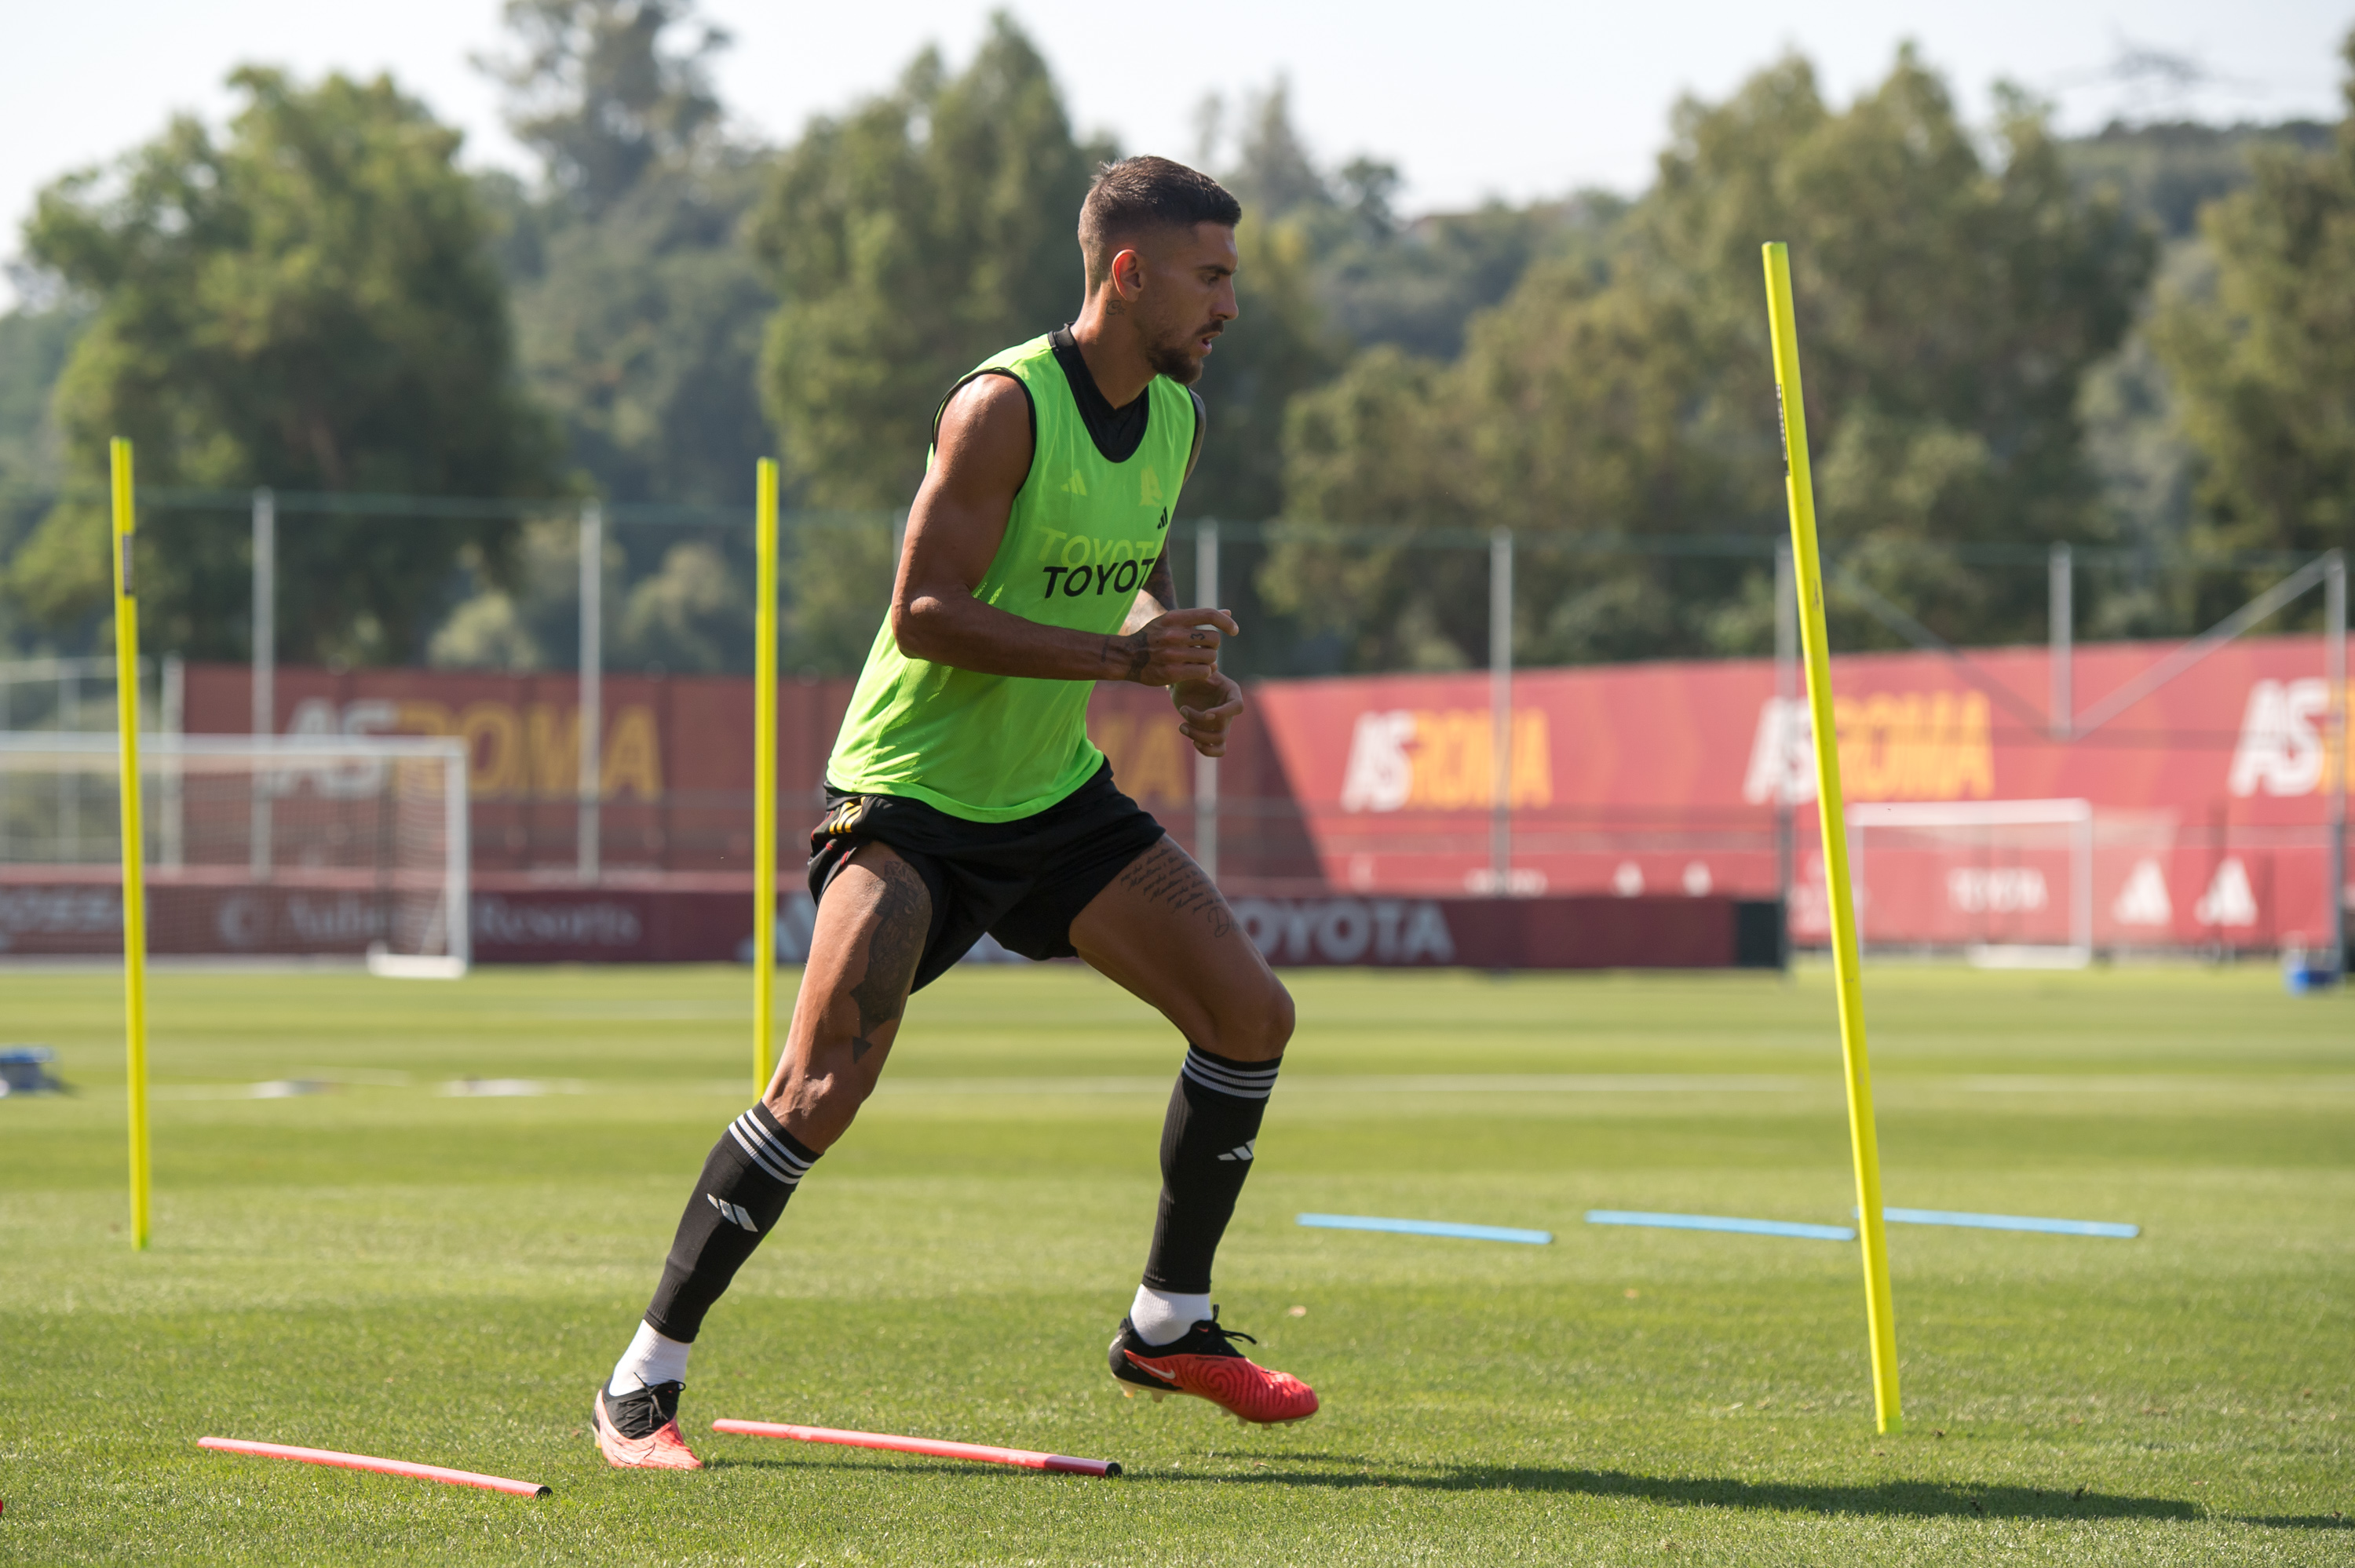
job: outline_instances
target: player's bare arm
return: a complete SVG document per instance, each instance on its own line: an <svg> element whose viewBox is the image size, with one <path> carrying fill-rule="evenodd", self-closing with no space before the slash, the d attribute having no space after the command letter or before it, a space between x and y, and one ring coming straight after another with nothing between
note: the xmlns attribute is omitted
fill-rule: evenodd
<svg viewBox="0 0 2355 1568"><path fill-rule="evenodd" d="M1216 609L1163 610L1130 630L1108 636L1041 624L982 602L974 595L1002 545L1016 494L1028 475L1032 456L1028 406L1021 389L1003 376L979 376L958 390L943 412L933 462L913 505L890 611L893 635L901 653L986 674L1050 679L1129 682L1164 687L1207 681L1214 674L1220 642L1238 630L1228 612Z"/></svg>

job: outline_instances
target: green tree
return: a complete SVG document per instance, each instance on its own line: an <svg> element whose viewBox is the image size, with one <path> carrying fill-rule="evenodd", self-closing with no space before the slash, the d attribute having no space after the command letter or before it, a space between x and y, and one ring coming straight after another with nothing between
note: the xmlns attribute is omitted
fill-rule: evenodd
<svg viewBox="0 0 2355 1568"><path fill-rule="evenodd" d="M2293 120L2273 124L2239 123L2223 127L2186 122L2135 124L2114 122L2096 133L2061 142L2062 163L2082 190L2114 192L2128 212L2147 218L2161 236L2172 240L2195 234L2203 207L2251 184L2251 154L2262 147L2286 147L2307 152L2328 152L2333 141L2332 126L2309 120Z"/></svg>
<svg viewBox="0 0 2355 1568"><path fill-rule="evenodd" d="M1337 334L1361 349L1388 343L1424 357L1451 361L1462 352L1471 317L1503 302L1533 264L1572 255L1596 270L1628 203L1606 192L1582 192L1564 201L1541 202L1518 207L1494 200L1471 212L1427 215L1407 223L1383 222L1380 206L1369 210L1362 197L1349 204L1358 219L1354 231L1319 254L1316 286Z"/></svg>
<svg viewBox="0 0 2355 1568"><path fill-rule="evenodd" d="M2099 637L2182 635L2200 625L2201 598L2230 595L2231 581L2196 578L2166 567L2195 543L2194 450L2187 440L2177 385L2153 343L2159 301L2213 295L2214 249L2199 230L2199 214L2211 203L2252 184L2251 153L2267 144L2308 152L2328 150L2333 126L2296 119L2276 124L2113 123L2095 133L2060 143L2064 164L2082 190L2115 192L2126 210L2151 225L2162 247L2152 283L2137 303L2137 324L2120 348L2088 374L2079 402L2088 451L2115 540L2143 552L2139 559L2089 564L2081 585L2090 611L2079 617L2079 634Z"/></svg>
<svg viewBox="0 0 2355 1568"><path fill-rule="evenodd" d="M707 66L727 37L698 22L688 0L637 5L604 0L513 0L504 10L514 45L507 57L478 62L506 85L510 127L544 159L538 182L498 173L478 176L477 189L497 221L496 256L512 286L518 353L530 388L560 422L576 482L614 502L749 507L756 460L773 451L755 380L763 323L774 302L743 236L746 220L766 180L766 153L727 137ZM604 576L614 602L604 655L612 665L709 672L749 668L752 602L748 550L710 538L683 541L669 528L613 527ZM527 529L514 570L476 574L431 640L428 656L440 664L518 668L569 667L578 628L577 533L569 523Z"/></svg>
<svg viewBox="0 0 2355 1568"><path fill-rule="evenodd" d="M1295 516L1416 528L1513 526L1524 544L1515 628L1522 658L1575 660L1761 649L1772 621L1762 567L1691 556L1601 555L1570 548L1604 535L1779 534L1785 524L1759 247L1772 238L1791 242L1820 504L1827 537L1864 576L1955 641L2020 636L2041 621L2042 584L1958 571L1949 546L1963 540L2088 537L2102 526L2074 411L2082 375L2122 337L2149 262L2149 242L2107 199L2079 197L2033 105L2009 99L1990 163L1938 79L1904 51L1886 81L1843 112L1825 105L1808 66L1793 58L1757 75L1723 105L1681 104L1656 185L1614 233L1607 253L1570 254L1530 269L1501 306L1474 321L1463 357L1445 368L1372 359L1294 408L1288 494ZM1402 642L1416 627L1435 628L1464 661L1485 658L1486 615L1474 562L1420 551L1348 566L1365 597L1354 657L1362 664L1434 657ZM1304 545L1277 556L1270 580L1305 608L1353 606L1326 588L1344 568L1334 552ZM1886 639L1859 617L1838 629L1844 641Z"/></svg>
<svg viewBox="0 0 2355 1568"><path fill-rule="evenodd" d="M2229 547L2312 550L2355 546L2355 294L2348 281L2355 275L2355 32L2346 41L2348 114L2328 149L2311 153L2265 146L2253 153L2254 184L2207 209L2201 227L2215 257L2211 286L2176 291L2163 302L2153 337L2181 398L2183 422L2201 465L2197 492L2208 543Z"/></svg>
<svg viewBox="0 0 2355 1568"><path fill-rule="evenodd" d="M1329 380L1346 360L1345 345L1327 330L1319 260L1351 221L1290 121L1288 89L1282 81L1248 100L1236 163L1219 175L1245 207L1238 231L1237 320L1221 337L1199 386L1209 418L1203 450L1184 498L1185 510L1198 516L1252 522L1274 516L1282 508L1284 474L1283 434L1287 409L1295 397ZM1205 122L1216 121L1215 101L1203 109ZM1384 189L1369 199L1376 205L1387 197ZM1366 177L1379 186L1380 177L1368 169Z"/></svg>
<svg viewBox="0 0 2355 1568"><path fill-rule="evenodd" d="M89 319L89 311L77 301L45 297L54 292L27 272L19 281L19 296L37 295L0 317L0 574L17 546L46 513L61 477L62 445L52 411L52 395L58 376ZM18 627L7 597L0 594L0 654L20 649L28 629Z"/></svg>
<svg viewBox="0 0 2355 1568"><path fill-rule="evenodd" d="M509 123L520 140L542 154L555 187L593 215L633 193L656 166L690 158L718 124L721 108L709 83L708 60L730 40L722 30L704 25L692 48L666 49L666 37L696 26L694 0L506 0L502 14L521 54L477 61L507 86L512 96Z"/></svg>
<svg viewBox="0 0 2355 1568"><path fill-rule="evenodd" d="M772 450L755 383L762 324L774 301L744 239L743 226L766 178L765 154L725 137L707 65L727 36L698 21L688 0L510 0L504 13L517 47L510 58L484 63L507 86L509 125L544 158L545 185L532 194L507 178L486 181L486 193L506 218L502 259L513 281L520 355L532 387L563 421L570 458L609 498L718 504L749 498L755 460Z"/></svg>
<svg viewBox="0 0 2355 1568"><path fill-rule="evenodd" d="M95 481L111 435L134 439L144 483L496 496L547 494L555 482L551 433L516 378L505 301L480 201L453 162L461 138L382 78L364 84L336 75L305 90L278 71L244 68L229 79L246 101L222 140L186 116L113 171L74 174L44 191L25 236L28 256L95 303L95 320L76 344L56 394L69 472ZM399 524L307 520L281 528L282 647L293 658L384 660L415 652L454 564L467 557L497 567L513 541L514 524L421 519ZM141 584L147 626L159 645L212 657L241 652L248 562L243 520L170 515L142 529ZM70 495L46 518L10 571L10 588L37 617L57 623L91 613L108 592L103 503L87 491Z"/></svg>
<svg viewBox="0 0 2355 1568"><path fill-rule="evenodd" d="M667 177L660 170L592 218L554 225L545 238L543 269L517 284L514 307L522 364L533 391L562 420L570 460L606 495L617 500L717 504L750 501L756 460L774 450L756 386L762 323L775 302L740 233L762 176L755 158L723 148Z"/></svg>
<svg viewBox="0 0 2355 1568"><path fill-rule="evenodd" d="M780 304L769 326L762 380L768 408L783 438L787 473L811 504L848 510L905 507L921 480L934 408L956 377L989 354L1074 318L1083 295L1076 219L1096 164L1114 154L1108 143L1078 141L1042 58L1011 20L999 14L970 67L953 78L932 49L911 63L896 89L838 119L818 119L781 159L753 232Z"/></svg>

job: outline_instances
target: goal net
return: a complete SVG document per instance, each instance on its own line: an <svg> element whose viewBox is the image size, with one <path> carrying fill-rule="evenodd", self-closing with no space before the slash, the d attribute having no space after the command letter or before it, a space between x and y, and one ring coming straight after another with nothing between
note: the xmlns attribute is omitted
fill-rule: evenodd
<svg viewBox="0 0 2355 1568"><path fill-rule="evenodd" d="M2091 961L2094 943L2094 810L2084 799L1859 804L1849 812L1852 883L1858 890L1859 936L1864 946L1883 949L1963 949L1974 962L1993 966L2078 967Z"/></svg>
<svg viewBox="0 0 2355 1568"><path fill-rule="evenodd" d="M148 948L155 956L366 958L388 973L461 973L469 957L467 876L469 853L465 749L456 740L400 737L280 738L144 735L141 746ZM0 733L0 955L119 955L123 940L120 770L115 738L99 734Z"/></svg>

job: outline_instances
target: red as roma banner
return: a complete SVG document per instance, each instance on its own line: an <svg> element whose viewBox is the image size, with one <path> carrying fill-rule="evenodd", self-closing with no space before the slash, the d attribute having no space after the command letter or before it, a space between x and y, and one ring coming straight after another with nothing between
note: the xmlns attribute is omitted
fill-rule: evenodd
<svg viewBox="0 0 2355 1568"><path fill-rule="evenodd" d="M2045 721L2050 661L2042 649L1975 652L1969 667L1927 653L1835 659L1836 718L1845 793L1857 810L1865 937L1883 944L2065 943L2080 920L2096 945L2264 947L2319 941L2327 927L2327 795L2342 775L2325 754L2327 693L2320 639L2286 637L2231 644L2088 735L2058 741ZM1777 884L1776 805L1796 819L1795 938L1820 941L1826 936L1809 722L1803 698L1777 698L1771 662L1731 661L1521 673L1514 680L1507 779L1510 892L1772 895ZM1486 892L1493 881L1494 742L1486 674L1270 682L1253 694L1325 879L1337 887L1403 892ZM2172 645L2125 643L2079 651L2072 675L2086 707L2150 668Z"/></svg>
<svg viewBox="0 0 2355 1568"><path fill-rule="evenodd" d="M1219 774L1218 871L1231 897L1253 901L1254 937L1293 931L1287 961L1391 961L1340 912L1334 942L1299 943L1345 902L1493 897L1498 804L1509 848L1503 892L1516 897L1773 898L1779 885L1778 819L1790 821L1794 937L1819 941L1824 924L1806 704L1777 696L1771 662L1727 661L1520 672L1514 680L1507 776L1492 778L1493 730L1484 673L1261 682ZM1856 812L1865 938L1881 946L2020 943L2256 948L2319 941L2328 923L2326 806L2341 776L2328 756L2321 640L2284 637L2232 643L2086 736L2055 740L2045 715L2050 660L2041 648L1975 652L1968 668L1933 654L1859 655L1833 662L1840 766ZM721 925L632 899L750 892L751 683L740 678L608 675L603 685L598 889L557 892L578 851L579 693L573 677L430 670L280 671L277 726L282 733L453 735L468 747L475 866L485 956L511 935L516 956L726 956ZM1160 691L1100 686L1090 722L1120 781L1193 847L1195 764ZM779 714L784 856L797 861L800 819L813 819L848 681L786 682ZM248 673L240 666L195 666L187 676L188 730L238 733L248 727ZM2072 677L2083 709L2150 668L2172 644L2112 644L2079 650Z"/></svg>

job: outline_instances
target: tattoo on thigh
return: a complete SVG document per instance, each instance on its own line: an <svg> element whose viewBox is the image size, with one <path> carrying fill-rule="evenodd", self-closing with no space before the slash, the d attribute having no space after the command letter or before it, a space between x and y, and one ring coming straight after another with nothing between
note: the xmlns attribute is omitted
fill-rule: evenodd
<svg viewBox="0 0 2355 1568"><path fill-rule="evenodd" d="M1201 914L1213 938L1223 938L1232 929L1233 916L1222 895L1199 867L1165 839L1128 866L1119 879L1120 885L1153 901L1166 905L1182 915Z"/></svg>
<svg viewBox="0 0 2355 1568"><path fill-rule="evenodd" d="M860 1020L851 1045L855 1062L873 1048L872 1034L884 1023L900 1018L929 929L927 890L919 874L903 862L885 861L873 866L881 885L868 938L866 968L851 992Z"/></svg>

